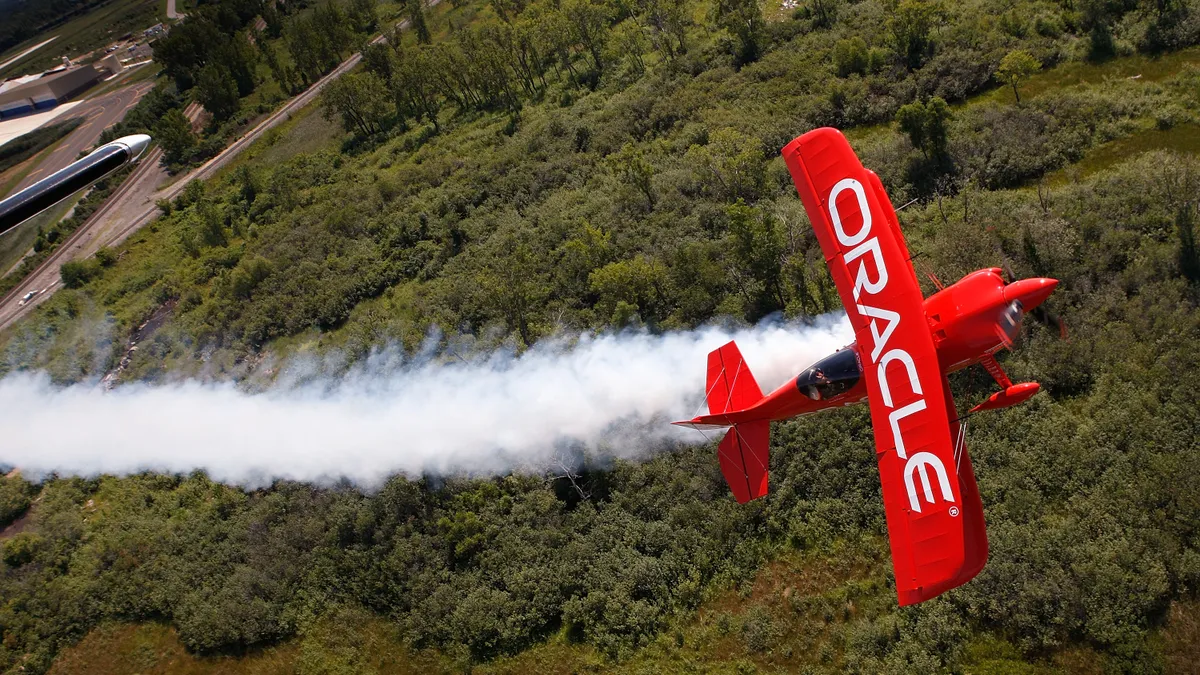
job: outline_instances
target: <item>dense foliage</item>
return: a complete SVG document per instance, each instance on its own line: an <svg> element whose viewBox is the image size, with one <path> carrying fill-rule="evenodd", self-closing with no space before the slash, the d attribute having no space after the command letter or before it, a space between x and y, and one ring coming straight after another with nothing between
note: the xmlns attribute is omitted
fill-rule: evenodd
<svg viewBox="0 0 1200 675"><path fill-rule="evenodd" d="M288 95L297 94L342 62L378 25L375 0L310 3L306 1L278 3L255 0L216 0L198 5L186 21L174 27L168 35L154 43L154 60L161 64L170 84L160 83L155 92L157 99L142 102L114 133L135 130L152 134L164 150L165 162L173 171L199 163L218 153L256 117L268 112ZM197 135L181 110L189 98L202 105L209 117L202 134Z"/></svg>
<svg viewBox="0 0 1200 675"><path fill-rule="evenodd" d="M433 327L489 344L527 345L556 331L641 325L653 330L693 327L721 315L752 322L776 311L797 317L837 310L837 298L778 149L815 125L877 126L850 132L864 163L879 172L899 207L911 250L944 280L1007 261L1020 273L1061 279L1053 304L1071 327L1066 343L1035 326L1005 364L1015 379L1037 379L1048 392L1013 410L972 417L969 443L987 510L992 558L977 580L932 602L897 611L882 561L857 578L792 597L790 613L812 623L798 633L769 612L747 615L735 633L747 650L818 670L926 672L963 667L978 636L989 633L1032 661L1084 644L1115 671L1156 672L1164 665L1152 636L1174 600L1195 596L1200 579L1200 404L1194 384L1200 371L1200 264L1195 243L1198 160L1182 153L1154 152L1085 176L1076 164L1098 145L1194 136L1200 108L1200 68L1167 54L1138 79L1056 77L1092 57L1179 49L1200 38L1195 3L1050 3L811 2L768 22L755 4L561 2L454 8L476 19L429 45L408 35L366 52L365 67L329 90L322 107L349 133L342 147L237 168L207 186L190 187L132 254L57 294L34 320L6 335L0 371L44 367L60 382L98 376L114 364L121 340L78 345L79 326L93 320L126 335L168 302L173 315L138 351L124 376L164 378L167 363L190 372L247 374L260 355L303 340L339 347L352 359L387 341L416 347ZM771 554L797 549L838 560L878 556L885 531L868 416L861 408L781 424L773 437L771 497L742 507L731 501L709 450L680 450L637 464L590 459L580 493L567 481L518 475L486 480L393 479L376 493L284 483L253 492L215 484L202 475L44 481L30 530L5 541L0 584L0 664L44 670L58 649L106 618L169 620L191 650L225 653L316 630L325 615L361 606L396 622L415 645L442 649L465 665L524 650L551 638L591 645L609 658L624 659L684 618L717 589L746 580ZM968 372L951 380L960 405L977 402L995 386L985 374Z"/></svg>

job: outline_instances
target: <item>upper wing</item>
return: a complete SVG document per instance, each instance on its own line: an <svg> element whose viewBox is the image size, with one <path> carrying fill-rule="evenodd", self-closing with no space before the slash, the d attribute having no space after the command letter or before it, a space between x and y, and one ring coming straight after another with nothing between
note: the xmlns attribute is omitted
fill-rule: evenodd
<svg viewBox="0 0 1200 675"><path fill-rule="evenodd" d="M801 197L854 330L864 366L900 605L923 601L964 582L975 555L968 555L967 523L948 410L946 388L924 312L924 302L894 212L877 178L862 166L845 138L836 129L820 128L789 142L782 153Z"/></svg>

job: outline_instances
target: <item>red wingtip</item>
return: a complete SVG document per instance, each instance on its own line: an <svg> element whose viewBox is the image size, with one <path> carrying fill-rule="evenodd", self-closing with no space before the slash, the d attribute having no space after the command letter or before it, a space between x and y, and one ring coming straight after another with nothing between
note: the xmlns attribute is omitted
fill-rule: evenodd
<svg viewBox="0 0 1200 675"><path fill-rule="evenodd" d="M1026 382L1009 386L1004 390L995 393L986 400L971 409L971 413L992 409L1000 409L1010 407L1022 403L1036 394L1040 389L1040 385L1035 382Z"/></svg>

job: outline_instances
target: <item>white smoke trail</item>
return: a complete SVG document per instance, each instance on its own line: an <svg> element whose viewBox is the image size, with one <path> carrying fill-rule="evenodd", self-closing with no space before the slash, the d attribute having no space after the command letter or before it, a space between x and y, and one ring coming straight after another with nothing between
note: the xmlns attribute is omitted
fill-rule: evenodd
<svg viewBox="0 0 1200 675"><path fill-rule="evenodd" d="M230 384L125 385L105 394L96 386L54 387L44 375L15 375L0 381L0 465L15 465L31 477L54 471L64 475L128 474L146 470L180 474L203 468L214 480L250 486L265 484L276 478L321 482L345 478L363 486L377 485L392 474L499 473L541 466L565 448L622 457L638 457L672 442L703 442L699 433L669 425L668 421L690 418L702 402L707 352L734 338L765 393L853 338L844 315L826 315L810 325L771 323L735 331L715 327L657 335L625 333L566 340L546 340L520 356L493 354L477 362L384 364L377 358L337 380L319 377L297 386L251 395Z"/></svg>

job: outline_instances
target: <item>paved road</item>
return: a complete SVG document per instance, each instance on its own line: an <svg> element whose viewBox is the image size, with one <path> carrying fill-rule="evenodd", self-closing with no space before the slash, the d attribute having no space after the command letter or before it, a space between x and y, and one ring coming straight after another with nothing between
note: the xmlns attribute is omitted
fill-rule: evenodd
<svg viewBox="0 0 1200 675"><path fill-rule="evenodd" d="M328 83L354 68L361 60L361 53L355 53L336 68L262 121L216 156L164 189L148 194L147 186L156 187L165 175L159 166L160 149L156 147L142 158L141 165L106 202L104 206L94 214L21 284L0 300L0 330L4 330L46 300L59 286L61 266L66 262L91 256L102 247L118 245L139 229L158 217L159 213L156 202L161 199L174 199L193 180L209 178L269 129L288 119L292 113L309 104ZM23 306L18 305L20 297L32 289L45 290ZM385 38L381 35L372 40L372 44L382 42ZM431 0L427 6L437 5L440 0ZM404 29L408 23L406 19L398 25ZM189 107L189 111L199 113L199 108Z"/></svg>
<svg viewBox="0 0 1200 675"><path fill-rule="evenodd" d="M150 82L143 82L117 90L94 100L85 101L71 111L67 119L83 116L86 120L76 129L13 189L14 193L63 168L77 159L80 153L93 147L104 130L121 119L154 85Z"/></svg>
<svg viewBox="0 0 1200 675"><path fill-rule="evenodd" d="M178 19L182 16L176 11L176 0L167 0L167 18L173 20Z"/></svg>
<svg viewBox="0 0 1200 675"><path fill-rule="evenodd" d="M0 71L31 53L55 40L59 36L54 36L24 51L12 58L0 64ZM174 0L168 0L173 4Z"/></svg>

